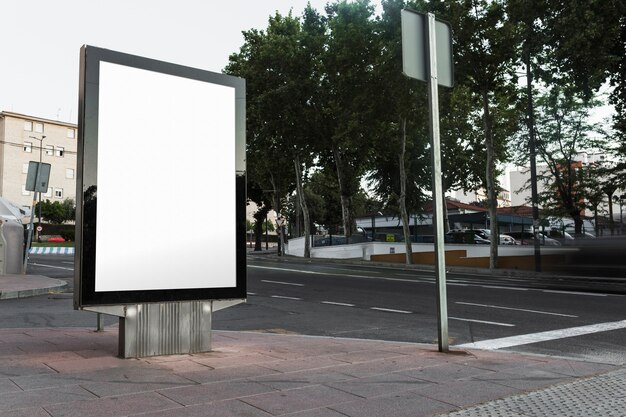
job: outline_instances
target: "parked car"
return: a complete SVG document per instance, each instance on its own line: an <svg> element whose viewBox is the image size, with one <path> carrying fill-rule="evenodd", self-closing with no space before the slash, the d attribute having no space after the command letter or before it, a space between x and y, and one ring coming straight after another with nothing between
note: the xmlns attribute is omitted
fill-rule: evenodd
<svg viewBox="0 0 626 417"><path fill-rule="evenodd" d="M53 236L49 238L48 237L47 242L65 242L65 239L63 237L59 236Z"/></svg>
<svg viewBox="0 0 626 417"><path fill-rule="evenodd" d="M504 245L516 245L517 243L517 241L511 236L507 234L500 234L499 237L499 244Z"/></svg>
<svg viewBox="0 0 626 417"><path fill-rule="evenodd" d="M534 234L531 232L523 231L525 232L517 231L515 232L508 232L507 234L516 240L517 244L524 245L534 245ZM561 246L560 242L556 240L546 236L538 232L539 241L540 245L551 246Z"/></svg>
<svg viewBox="0 0 626 417"><path fill-rule="evenodd" d="M482 237L480 233L476 233L476 230L466 229L453 229L448 232L445 237L445 243L470 244L490 244L490 240Z"/></svg>

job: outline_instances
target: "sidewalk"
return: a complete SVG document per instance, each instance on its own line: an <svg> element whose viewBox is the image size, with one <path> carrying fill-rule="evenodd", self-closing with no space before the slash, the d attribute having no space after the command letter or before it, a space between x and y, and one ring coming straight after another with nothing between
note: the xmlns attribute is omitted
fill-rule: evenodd
<svg viewBox="0 0 626 417"><path fill-rule="evenodd" d="M54 328L0 329L0 417L63 417L134 416L155 417L210 416L387 417L446 415L463 417L482 416L626 416L626 370L619 366L508 352L452 349L452 353L442 355L433 345L366 340L243 332L213 331L213 352L199 354L130 359L117 359L118 339L117 325L100 332L84 328ZM20 297L60 290L66 282L41 276L0 276L0 298Z"/></svg>
<svg viewBox="0 0 626 417"><path fill-rule="evenodd" d="M213 353L132 359L117 359L117 327L113 326L100 333L85 328L61 329L0 329L0 417L163 416L220 416L377 417L426 416L452 413L456 416L479 416L624 415L624 371L614 366L547 357L484 351L458 351L448 354L437 353L435 346L393 342L240 332L213 331ZM499 400L473 409L464 409L493 400ZM585 377L603 374L590 379Z"/></svg>
<svg viewBox="0 0 626 417"><path fill-rule="evenodd" d="M63 290L67 287L67 283L61 280L38 275L9 274L11 275L0 275L0 299L19 298L29 297L39 295L47 294L53 292L59 292Z"/></svg>

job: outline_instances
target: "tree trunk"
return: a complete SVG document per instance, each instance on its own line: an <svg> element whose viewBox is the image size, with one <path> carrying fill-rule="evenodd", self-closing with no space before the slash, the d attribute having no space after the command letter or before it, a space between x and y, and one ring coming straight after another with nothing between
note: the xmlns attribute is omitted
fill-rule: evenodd
<svg viewBox="0 0 626 417"><path fill-rule="evenodd" d="M399 159L400 177L400 186L401 190L399 198L399 203L402 222L405 245L406 260L406 264L412 264L412 247L408 215L406 207L406 181L407 179L405 163L406 143L406 119L402 118L402 125L401 152Z"/></svg>
<svg viewBox="0 0 626 417"><path fill-rule="evenodd" d="M489 100L487 91L485 90L482 95L483 103L483 118L485 133L487 155L486 166L486 183L489 212L491 237L490 250L490 261L489 266L491 270L497 268L498 247L499 243L499 236L497 220L497 201L495 177L495 168L492 121L490 115Z"/></svg>
<svg viewBox="0 0 626 417"><path fill-rule="evenodd" d="M255 251L261 251L262 249L263 228L263 224L265 221L270 208L265 205L260 208L257 211L253 216L255 219L254 231L255 235Z"/></svg>
<svg viewBox="0 0 626 417"><path fill-rule="evenodd" d="M346 180L343 168L341 155L337 147L333 147L333 154L336 164L338 184L339 186L340 198L342 214L342 222L345 236L348 240L352 233L351 208L351 197L346 190Z"/></svg>
<svg viewBox="0 0 626 417"><path fill-rule="evenodd" d="M310 242L311 238L310 229L310 223L308 207L307 208L306 199L303 190L302 181L301 166L299 156L295 154L294 158L294 163L296 178L297 193L304 221L304 234L305 238L304 251L304 258L310 258Z"/></svg>
<svg viewBox="0 0 626 417"><path fill-rule="evenodd" d="M270 183L272 184L273 194L273 207L275 211L278 219L281 213L281 210L279 192L277 188L273 173L270 173ZM282 232L282 228L276 225L277 237L277 253L281 256L283 253L282 240L280 237Z"/></svg>
<svg viewBox="0 0 626 417"><path fill-rule="evenodd" d="M609 220L610 234L614 236L614 229L613 208L613 194L612 190L607 192L609 211Z"/></svg>

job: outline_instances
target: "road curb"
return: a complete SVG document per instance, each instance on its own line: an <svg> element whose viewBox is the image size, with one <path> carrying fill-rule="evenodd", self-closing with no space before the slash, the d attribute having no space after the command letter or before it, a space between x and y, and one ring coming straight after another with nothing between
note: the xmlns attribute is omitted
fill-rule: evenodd
<svg viewBox="0 0 626 417"><path fill-rule="evenodd" d="M62 280L36 275L4 275L0 277L0 300L32 297L35 296L61 292L68 287L68 283Z"/></svg>

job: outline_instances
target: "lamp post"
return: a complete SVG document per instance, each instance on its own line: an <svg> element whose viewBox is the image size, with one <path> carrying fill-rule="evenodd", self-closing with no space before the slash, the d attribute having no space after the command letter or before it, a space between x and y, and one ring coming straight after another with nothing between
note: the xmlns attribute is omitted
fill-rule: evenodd
<svg viewBox="0 0 626 417"><path fill-rule="evenodd" d="M38 170L41 169L42 160L43 140L47 137L43 134L41 138L40 138L33 136L28 136L31 138L39 141L40 143L39 150L40 148L39 157L39 166ZM39 192L38 199L39 206L38 215L38 226L41 226L41 222L42 218L41 213L41 192ZM37 229L36 236L37 241L40 241L39 231ZM36 203L33 203L33 208L32 208L34 211L34 204Z"/></svg>

